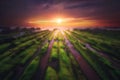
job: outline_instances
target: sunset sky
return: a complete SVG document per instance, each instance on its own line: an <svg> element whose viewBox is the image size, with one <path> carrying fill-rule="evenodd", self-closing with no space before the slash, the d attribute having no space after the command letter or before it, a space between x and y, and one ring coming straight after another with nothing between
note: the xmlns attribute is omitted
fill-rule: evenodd
<svg viewBox="0 0 120 80"><path fill-rule="evenodd" d="M24 26L49 27L59 26L72 27L91 27L110 26L115 26L120 27L120 0L0 0L0 25L6 25L15 26L19 25L20 26ZM58 19L62 20L59 23L59 21L57 22Z"/></svg>

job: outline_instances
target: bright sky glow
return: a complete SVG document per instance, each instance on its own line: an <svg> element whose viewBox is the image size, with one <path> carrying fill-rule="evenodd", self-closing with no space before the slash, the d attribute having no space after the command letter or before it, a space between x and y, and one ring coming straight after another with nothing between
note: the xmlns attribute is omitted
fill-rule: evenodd
<svg viewBox="0 0 120 80"><path fill-rule="evenodd" d="M50 25L50 29L51 28L55 26L59 27L57 26L61 27L62 26L67 27L71 27L76 26L74 27L79 26L84 26L85 28L85 24L87 26L92 26L94 23L94 25L98 22L87 19L81 18L72 18L58 17L54 17L56 18L52 18L44 19L40 18L28 20L29 25L30 24L34 24L32 25L36 26L49 27Z"/></svg>
<svg viewBox="0 0 120 80"><path fill-rule="evenodd" d="M55 21L59 24L62 23L63 20L60 18L59 18Z"/></svg>

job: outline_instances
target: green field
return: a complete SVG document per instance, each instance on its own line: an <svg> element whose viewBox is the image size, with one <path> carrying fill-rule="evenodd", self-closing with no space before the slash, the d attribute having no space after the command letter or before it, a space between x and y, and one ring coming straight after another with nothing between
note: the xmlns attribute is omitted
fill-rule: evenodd
<svg viewBox="0 0 120 80"><path fill-rule="evenodd" d="M73 29L75 30L62 30L56 29L52 31L48 30L32 31L27 30L21 31L17 31L19 32L13 31L9 32L9 34L0 33L0 80L119 80L120 78L120 31L108 30L97 30L95 29L91 30L87 29L83 30ZM20 36L21 32L24 32L24 34Z"/></svg>

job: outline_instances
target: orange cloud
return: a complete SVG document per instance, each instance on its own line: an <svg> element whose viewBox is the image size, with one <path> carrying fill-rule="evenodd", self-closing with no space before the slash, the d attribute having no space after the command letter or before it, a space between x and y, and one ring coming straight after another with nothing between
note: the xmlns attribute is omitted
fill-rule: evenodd
<svg viewBox="0 0 120 80"><path fill-rule="evenodd" d="M57 17L59 18L47 19L38 19L34 20L36 19L32 20L29 20L28 23L35 26L46 27L51 27L49 28L56 27L80 27L85 26L83 27L94 26L99 26L98 22L95 20L89 20L82 18L63 18ZM59 19L60 22L58 22Z"/></svg>

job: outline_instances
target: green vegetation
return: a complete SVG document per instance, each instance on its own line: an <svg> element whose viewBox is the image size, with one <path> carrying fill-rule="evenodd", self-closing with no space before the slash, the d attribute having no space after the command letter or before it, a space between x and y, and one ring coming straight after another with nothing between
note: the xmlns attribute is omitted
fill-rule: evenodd
<svg viewBox="0 0 120 80"><path fill-rule="evenodd" d="M32 76L35 72L38 66L39 58L40 57L36 57L33 61L32 59L32 62L28 65L23 74L20 80L30 80L32 78L31 74Z"/></svg>
<svg viewBox="0 0 120 80"><path fill-rule="evenodd" d="M35 76L35 80L37 75L38 79L41 76L44 80L89 80L85 73L82 69L80 65L77 56L78 56L81 55L86 62L95 73L99 76L100 80L119 80L120 70L119 66L120 56L120 41L119 31L105 30L90 30L88 29L84 30L80 30L76 29L71 31L67 30L65 31L57 30L57 29L52 31L46 30L42 30L37 32L28 30L26 29L27 30L10 32L9 33L8 35L4 34L0 34L0 44L1 42L0 49L0 80L32 80ZM76 57L74 51L73 52L69 49L71 47L76 51L78 51L78 54ZM65 41L67 40L71 42L72 46L68 43ZM37 73L43 74L42 75L42 76L38 74ZM42 67L43 70L39 69ZM53 45L52 43L53 40Z"/></svg>
<svg viewBox="0 0 120 80"><path fill-rule="evenodd" d="M68 37L71 42L74 46L84 58L99 75L102 79L103 80L108 80L113 79L117 80L118 78L119 73L120 75L120 70L117 68L114 67L116 66L111 64L115 63L113 61L113 56L116 59L118 59L119 55L118 53L114 53L116 52L112 50L116 48L117 47L111 48L110 47L111 45L109 44L113 44L113 43L111 43L115 41L115 40L111 41L113 40L107 40L108 39L101 36L94 35L83 31L82 32L77 30L78 31L72 31L71 33L73 34L69 34L71 32L68 32L65 34L69 36ZM119 43L120 42L116 40L116 42L117 42L116 45L114 42L114 44L116 46L118 42ZM101 44L106 44L103 46L99 45ZM105 49L107 53L105 54L104 50L105 52ZM106 39L104 42L103 38ZM118 50L117 48L116 50Z"/></svg>

